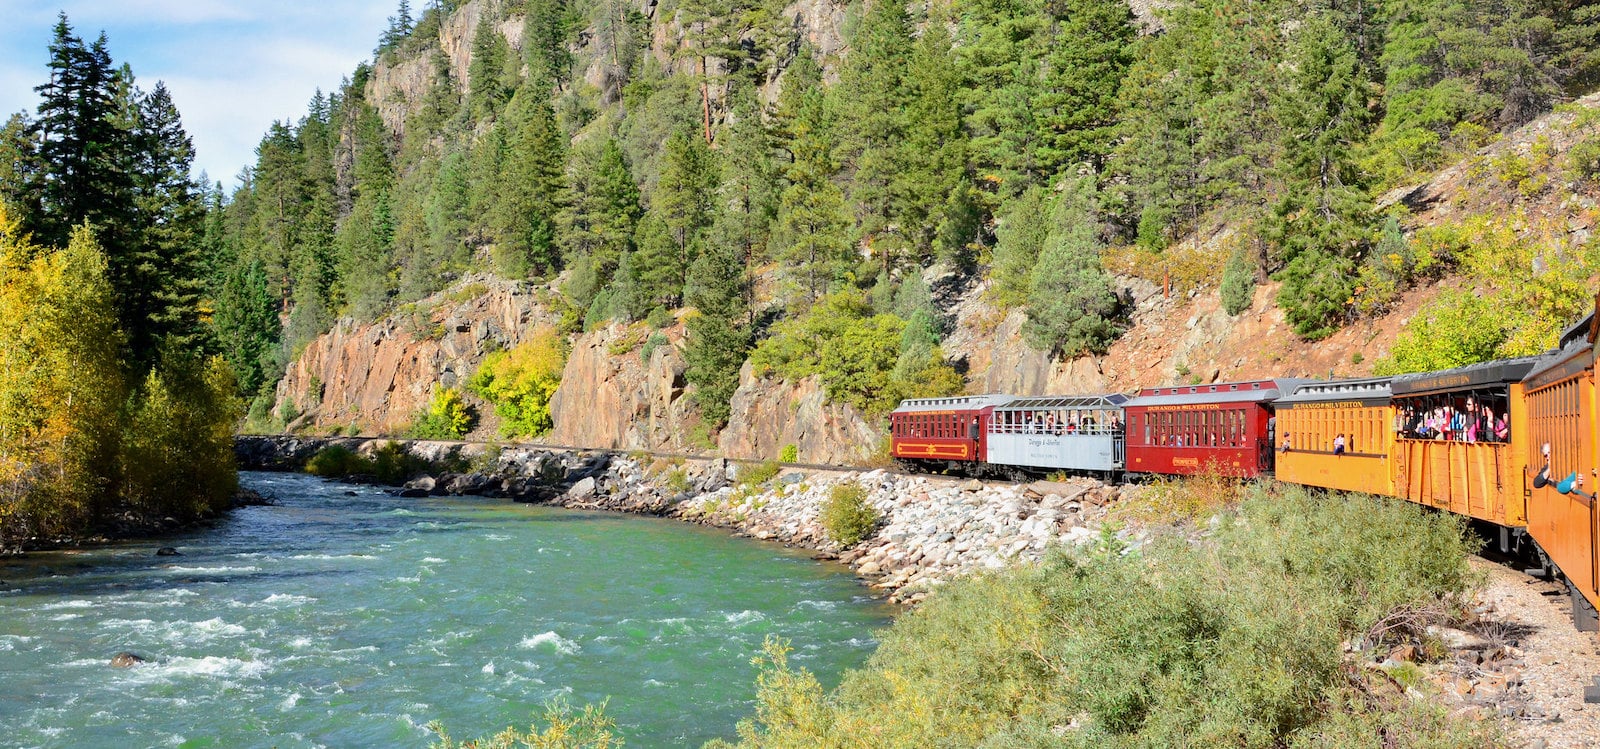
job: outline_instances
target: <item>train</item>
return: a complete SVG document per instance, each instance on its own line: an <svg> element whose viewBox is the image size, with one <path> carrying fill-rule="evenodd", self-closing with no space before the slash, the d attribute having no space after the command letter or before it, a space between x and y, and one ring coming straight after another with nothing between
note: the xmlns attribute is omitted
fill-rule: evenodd
<svg viewBox="0 0 1600 749"><path fill-rule="evenodd" d="M1600 381L1595 378L1600 317L1594 311L1561 333L1557 347L1543 355L1488 362L1436 372L1342 380L1283 378L1145 388L1134 394L1111 393L1064 396L1014 396L999 394L904 400L889 416L890 449L895 461L908 470L1019 480L1060 473L1092 475L1111 481L1217 472L1243 479L1263 477L1315 488L1394 497L1468 518L1502 553L1531 561L1531 572L1564 582L1571 591L1573 621L1581 631L1600 631L1600 520L1595 503L1600 465Z"/></svg>

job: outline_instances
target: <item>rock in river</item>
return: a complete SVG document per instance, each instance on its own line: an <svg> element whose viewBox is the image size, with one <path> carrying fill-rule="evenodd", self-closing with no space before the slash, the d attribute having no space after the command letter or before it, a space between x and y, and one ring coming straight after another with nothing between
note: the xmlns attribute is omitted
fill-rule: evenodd
<svg viewBox="0 0 1600 749"><path fill-rule="evenodd" d="M109 664L115 668L129 668L148 661L144 658L131 652L123 651L114 655Z"/></svg>

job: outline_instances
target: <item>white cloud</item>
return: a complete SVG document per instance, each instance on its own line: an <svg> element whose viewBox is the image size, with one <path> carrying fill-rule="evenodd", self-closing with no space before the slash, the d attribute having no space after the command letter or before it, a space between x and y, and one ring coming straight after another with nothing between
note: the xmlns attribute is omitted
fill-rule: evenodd
<svg viewBox="0 0 1600 749"><path fill-rule="evenodd" d="M331 90L370 54L387 16L393 14L395 0L335 0L265 3L243 0L91 0L44 2L24 0L22 8L0 27L0 115L37 106L31 88L45 78L46 48L58 9L64 9L77 32L88 39L106 30L115 60L130 63L145 89L164 79L197 146L197 168L230 185L241 168L252 162L254 147L273 120L298 120L315 89Z"/></svg>

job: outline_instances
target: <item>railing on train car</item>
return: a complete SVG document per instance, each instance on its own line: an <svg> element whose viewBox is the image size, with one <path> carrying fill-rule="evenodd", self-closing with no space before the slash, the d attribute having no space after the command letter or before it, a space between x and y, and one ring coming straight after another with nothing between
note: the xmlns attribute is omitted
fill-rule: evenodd
<svg viewBox="0 0 1600 749"><path fill-rule="evenodd" d="M1118 466L1125 466L1125 439L1123 435L1119 433L1113 436L1113 450L1112 448L1113 463Z"/></svg>

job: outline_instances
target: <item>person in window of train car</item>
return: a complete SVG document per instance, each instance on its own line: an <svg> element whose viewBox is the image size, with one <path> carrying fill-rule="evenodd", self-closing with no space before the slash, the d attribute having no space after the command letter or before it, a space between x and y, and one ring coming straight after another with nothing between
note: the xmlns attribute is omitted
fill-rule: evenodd
<svg viewBox="0 0 1600 749"><path fill-rule="evenodd" d="M1335 456L1341 456L1345 453L1346 445L1346 439L1344 434L1340 433L1335 438L1333 442L1333 452Z"/></svg>
<svg viewBox="0 0 1600 749"><path fill-rule="evenodd" d="M1282 453L1286 454L1291 451L1292 447L1291 433L1285 432L1281 449Z"/></svg>

